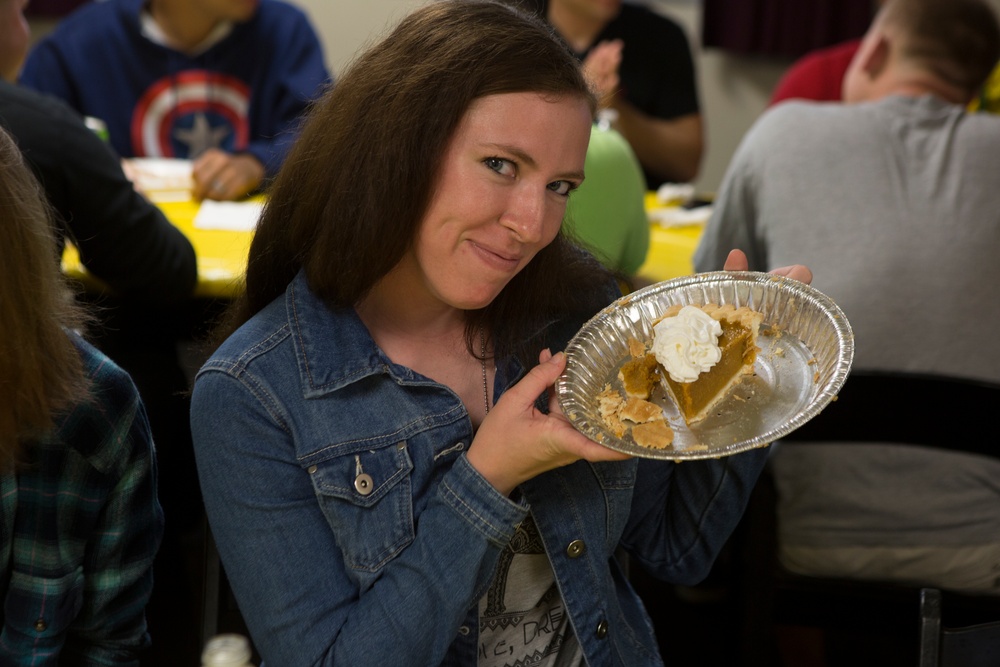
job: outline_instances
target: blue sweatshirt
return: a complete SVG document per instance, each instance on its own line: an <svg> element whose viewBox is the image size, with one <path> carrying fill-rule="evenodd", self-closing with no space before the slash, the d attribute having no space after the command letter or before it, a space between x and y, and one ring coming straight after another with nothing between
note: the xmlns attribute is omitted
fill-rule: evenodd
<svg viewBox="0 0 1000 667"><path fill-rule="evenodd" d="M299 116L332 80L325 66L320 42L303 11L277 0L262 0L255 16L244 23L236 23L225 37L197 55L188 55L150 40L142 32L140 16L145 0L109 0L87 4L63 20L56 29L33 49L22 72L22 84L59 97L83 115L99 118L106 123L114 149L124 157L163 157L194 158L212 146L233 153L250 153L264 165L268 176L273 176L293 142Z"/></svg>

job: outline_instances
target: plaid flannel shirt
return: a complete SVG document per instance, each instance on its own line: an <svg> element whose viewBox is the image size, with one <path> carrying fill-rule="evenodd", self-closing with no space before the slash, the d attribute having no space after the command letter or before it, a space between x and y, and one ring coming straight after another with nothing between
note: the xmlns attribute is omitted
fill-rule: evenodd
<svg viewBox="0 0 1000 667"><path fill-rule="evenodd" d="M0 619L0 665L138 665L138 652L149 644L144 610L152 589L152 563L162 537L163 518L156 494L156 472L154 450L145 411L130 377L100 352L74 335L91 383L93 400L70 409L58 419L55 432L27 448L27 460L14 471L0 474Z"/></svg>

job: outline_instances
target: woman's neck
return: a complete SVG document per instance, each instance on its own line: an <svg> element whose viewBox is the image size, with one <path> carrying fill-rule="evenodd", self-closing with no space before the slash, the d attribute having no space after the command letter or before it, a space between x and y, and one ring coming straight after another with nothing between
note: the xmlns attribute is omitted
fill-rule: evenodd
<svg viewBox="0 0 1000 667"><path fill-rule="evenodd" d="M480 358L491 356L487 344L488 332L480 331L483 349L476 348L474 355L469 349L466 338L467 312L436 301L428 294L384 278L357 307L356 311L380 350L393 362L450 388L463 402L475 428L485 416L484 404L490 402L495 368L491 359Z"/></svg>
<svg viewBox="0 0 1000 667"><path fill-rule="evenodd" d="M429 350L440 349L441 345L454 345L459 342L464 350L464 334L466 326L466 312L451 306L435 298L418 279L407 277L401 267L397 267L376 284L355 309L379 347L396 362L414 368L410 362L414 356L420 357Z"/></svg>

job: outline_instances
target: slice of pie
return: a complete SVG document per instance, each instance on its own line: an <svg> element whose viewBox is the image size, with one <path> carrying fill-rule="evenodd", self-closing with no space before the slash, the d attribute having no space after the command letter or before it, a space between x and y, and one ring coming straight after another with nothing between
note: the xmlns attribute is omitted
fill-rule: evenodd
<svg viewBox="0 0 1000 667"><path fill-rule="evenodd" d="M718 337L718 361L689 381L679 381L671 377L671 373L661 369L661 382L673 398L686 422L690 424L705 419L740 381L753 373L758 350L757 341L758 331L763 315L747 307L736 308L731 305L709 304L697 307L721 325L721 333ZM683 306L677 305L667 310L659 321L677 316Z"/></svg>

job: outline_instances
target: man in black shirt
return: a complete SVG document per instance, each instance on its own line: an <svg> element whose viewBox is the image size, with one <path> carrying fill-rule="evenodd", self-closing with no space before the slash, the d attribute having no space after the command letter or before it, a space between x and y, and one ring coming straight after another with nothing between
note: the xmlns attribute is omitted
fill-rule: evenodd
<svg viewBox="0 0 1000 667"><path fill-rule="evenodd" d="M645 7L616 0L519 0L522 6L544 17L579 57L611 113L612 125L622 133L632 146L645 172L648 188L653 189L664 182L689 182L697 176L703 151L703 131L692 55L684 30L673 21Z"/></svg>

